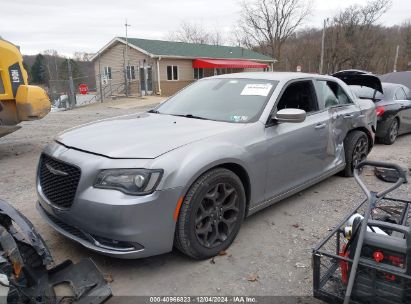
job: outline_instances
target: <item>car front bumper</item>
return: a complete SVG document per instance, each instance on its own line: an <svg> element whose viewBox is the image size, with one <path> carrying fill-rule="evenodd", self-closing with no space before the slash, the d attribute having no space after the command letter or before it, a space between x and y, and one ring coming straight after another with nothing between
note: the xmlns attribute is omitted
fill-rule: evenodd
<svg viewBox="0 0 411 304"><path fill-rule="evenodd" d="M101 157L83 152L68 149L63 153L58 153L59 149L49 152L48 155L71 164L78 166L83 170L73 203L69 209L62 209L50 202L44 194L37 178L37 186L38 198L37 209L41 215L51 227L67 237L96 252L113 257L133 259L156 255L171 251L173 246L175 223L173 216L182 188L158 190L151 194L142 196L127 195L117 190L101 189L93 188L89 170L94 171L93 176L99 171L94 170L93 163L102 162ZM117 160L109 160L114 163Z"/></svg>

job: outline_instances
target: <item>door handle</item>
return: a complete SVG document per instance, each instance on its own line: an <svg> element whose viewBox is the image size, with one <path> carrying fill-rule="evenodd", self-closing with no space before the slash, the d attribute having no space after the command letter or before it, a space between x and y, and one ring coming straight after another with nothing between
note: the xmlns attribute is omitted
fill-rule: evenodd
<svg viewBox="0 0 411 304"><path fill-rule="evenodd" d="M317 124L315 127L315 129L321 129L326 127L326 123L319 123L321 124Z"/></svg>
<svg viewBox="0 0 411 304"><path fill-rule="evenodd" d="M347 114L343 116L343 118L348 119L348 118L352 118L355 116L352 114Z"/></svg>

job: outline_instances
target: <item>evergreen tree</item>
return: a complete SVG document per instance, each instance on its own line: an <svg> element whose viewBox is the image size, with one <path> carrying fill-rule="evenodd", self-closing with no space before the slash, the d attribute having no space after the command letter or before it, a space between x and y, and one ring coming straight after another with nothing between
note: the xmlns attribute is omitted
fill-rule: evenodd
<svg viewBox="0 0 411 304"><path fill-rule="evenodd" d="M38 54L35 59L35 61L32 66L31 69L31 79L32 83L37 84L42 84L46 85L48 81L48 77L47 72L45 60L44 56L42 54Z"/></svg>

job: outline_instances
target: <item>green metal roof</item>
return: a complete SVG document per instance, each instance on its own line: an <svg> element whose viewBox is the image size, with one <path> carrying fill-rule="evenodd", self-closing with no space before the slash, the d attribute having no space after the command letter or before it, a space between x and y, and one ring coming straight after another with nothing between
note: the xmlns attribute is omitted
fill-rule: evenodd
<svg viewBox="0 0 411 304"><path fill-rule="evenodd" d="M132 38L128 38L128 43L156 56L170 56L194 58L203 58L226 59L245 59L252 60L273 61L273 58L264 55L245 48L240 47L222 46L192 43L178 42ZM125 41L125 37L117 37Z"/></svg>

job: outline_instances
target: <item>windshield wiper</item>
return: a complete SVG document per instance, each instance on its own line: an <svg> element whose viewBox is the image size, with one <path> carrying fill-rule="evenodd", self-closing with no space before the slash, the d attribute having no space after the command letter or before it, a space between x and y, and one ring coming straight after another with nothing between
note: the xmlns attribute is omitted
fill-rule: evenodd
<svg viewBox="0 0 411 304"><path fill-rule="evenodd" d="M159 114L161 113L157 110L153 109L152 109L146 112L150 113Z"/></svg>
<svg viewBox="0 0 411 304"><path fill-rule="evenodd" d="M208 120L208 119L204 117L198 116L191 114L170 114L170 115L182 117L197 119Z"/></svg>

